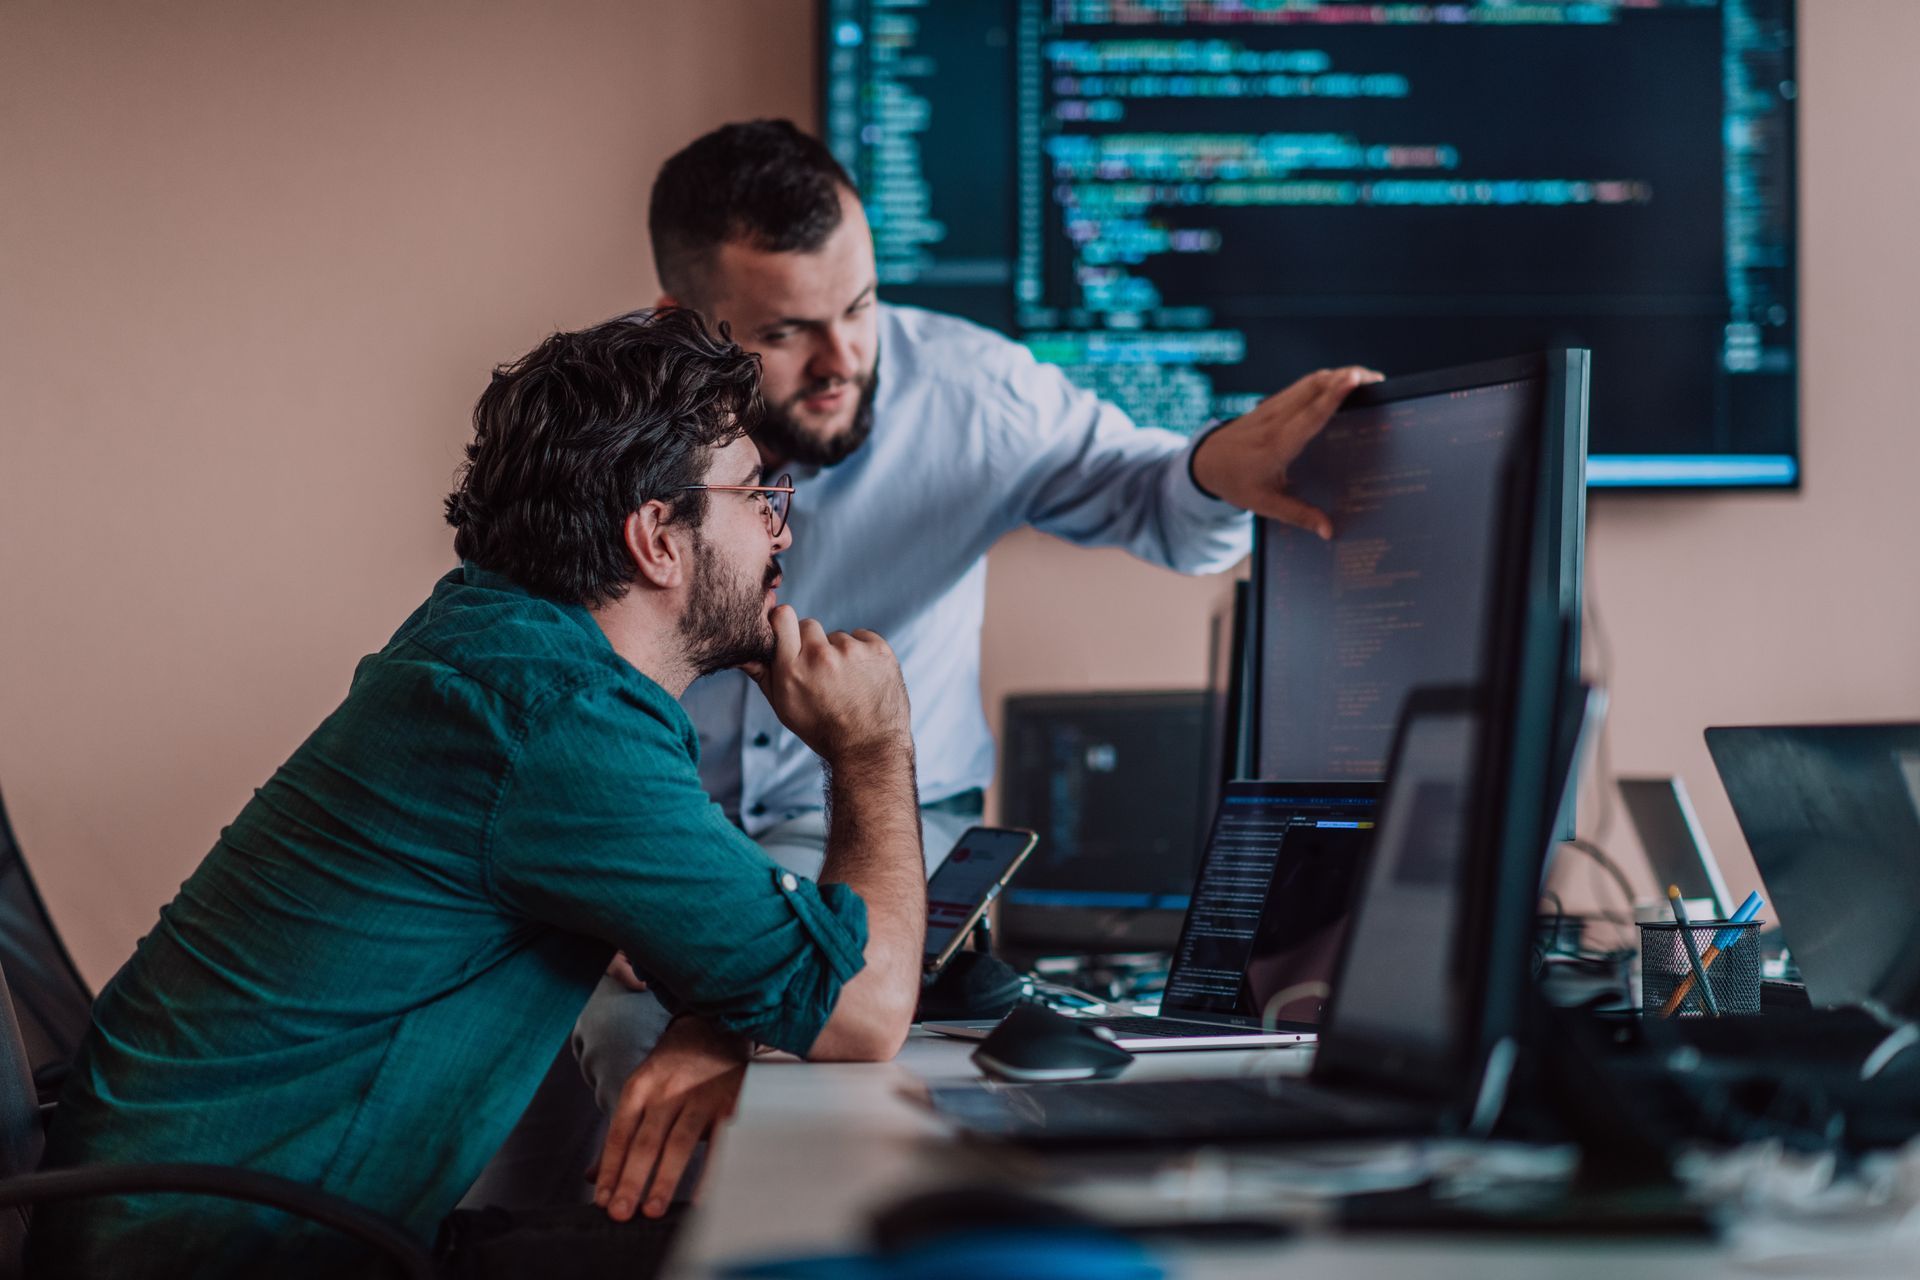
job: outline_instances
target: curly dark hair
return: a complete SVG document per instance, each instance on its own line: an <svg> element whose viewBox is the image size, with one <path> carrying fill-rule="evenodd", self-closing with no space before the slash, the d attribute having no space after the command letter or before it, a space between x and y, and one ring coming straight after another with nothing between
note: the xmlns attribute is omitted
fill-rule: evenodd
<svg viewBox="0 0 1920 1280"><path fill-rule="evenodd" d="M742 242L773 253L817 251L842 222L841 191L854 192L853 180L823 143L782 118L728 124L695 140L663 164L650 195L649 228L657 272L666 291L682 301L700 296L701 274L714 251L723 243Z"/></svg>
<svg viewBox="0 0 1920 1280"><path fill-rule="evenodd" d="M715 336L691 310L668 308L625 316L581 331L556 333L520 360L497 369L473 411L474 437L445 508L457 555L548 598L592 607L622 597L632 583L633 569L623 543L624 521L641 504L658 499L672 504L672 519L698 528L705 514L705 492L680 489L704 481L711 452L750 432L759 411L759 359L732 342L723 327Z"/></svg>

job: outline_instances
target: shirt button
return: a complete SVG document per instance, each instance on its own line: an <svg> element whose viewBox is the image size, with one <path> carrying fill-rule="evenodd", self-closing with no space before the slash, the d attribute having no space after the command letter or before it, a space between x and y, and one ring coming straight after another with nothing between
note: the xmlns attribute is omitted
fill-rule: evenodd
<svg viewBox="0 0 1920 1280"><path fill-rule="evenodd" d="M767 811L765 803L756 803L749 810L750 814L754 816L763 816Z"/></svg>
<svg viewBox="0 0 1920 1280"><path fill-rule="evenodd" d="M793 892L797 890L798 880L792 873L787 873L782 875L780 882L782 889L788 892Z"/></svg>
<svg viewBox="0 0 1920 1280"><path fill-rule="evenodd" d="M764 748L770 745L771 741L770 735L764 732L761 732L756 734L752 741L752 745L760 748Z"/></svg>

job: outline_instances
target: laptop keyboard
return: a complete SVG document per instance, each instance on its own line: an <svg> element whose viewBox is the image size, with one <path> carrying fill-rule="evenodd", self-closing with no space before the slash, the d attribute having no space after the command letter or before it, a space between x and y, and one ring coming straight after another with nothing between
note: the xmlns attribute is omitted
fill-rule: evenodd
<svg viewBox="0 0 1920 1280"><path fill-rule="evenodd" d="M987 1136L1045 1143L1102 1143L1110 1141L1156 1141L1209 1142L1356 1136L1385 1132L1421 1132L1431 1129L1431 1114L1424 1109L1385 1100L1349 1096L1295 1081L1230 1077L1193 1080L1039 1084L1011 1087L957 1086L931 1089L932 1106L964 1127Z"/></svg>

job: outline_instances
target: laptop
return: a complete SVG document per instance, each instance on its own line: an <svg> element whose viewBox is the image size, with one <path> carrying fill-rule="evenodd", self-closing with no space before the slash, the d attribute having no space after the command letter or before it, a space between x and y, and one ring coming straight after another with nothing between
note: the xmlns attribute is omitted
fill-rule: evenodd
<svg viewBox="0 0 1920 1280"><path fill-rule="evenodd" d="M1473 1090L1468 1085L1479 1016L1489 1011L1459 997L1462 975L1485 967L1453 960L1479 950L1484 931L1472 931L1470 833L1479 828L1472 781L1480 748L1479 715L1471 694L1460 690L1418 689L1411 694L1396 737L1385 797L1313 1065L1306 1078L1248 1077L1082 1084L974 1085L933 1088L927 1099L936 1110L974 1135L1040 1147L1090 1148L1137 1144L1410 1136L1468 1128ZM1506 1068L1495 1067L1496 1087L1479 1106L1496 1103Z"/></svg>
<svg viewBox="0 0 1920 1280"><path fill-rule="evenodd" d="M1617 780L1618 790L1659 886L1678 885L1685 900L1710 900L1717 917L1726 918L1735 907L1718 863L1711 852L1682 779L1672 776L1622 777Z"/></svg>
<svg viewBox="0 0 1920 1280"><path fill-rule="evenodd" d="M1920 914L1920 724L1884 724L1708 728L1705 738L1787 944L1802 973L1810 1000L1817 1006L1865 1006L1908 1017L1920 1015L1920 949L1914 945L1914 921Z"/></svg>
<svg viewBox="0 0 1920 1280"><path fill-rule="evenodd" d="M1120 1046L1134 1052L1255 1047L1311 1041L1318 1031L1373 830L1380 785L1371 782L1315 783L1232 781L1223 790L1157 1015L1086 1017ZM963 1039L983 1039L999 1023L988 1020L924 1023L928 1030Z"/></svg>

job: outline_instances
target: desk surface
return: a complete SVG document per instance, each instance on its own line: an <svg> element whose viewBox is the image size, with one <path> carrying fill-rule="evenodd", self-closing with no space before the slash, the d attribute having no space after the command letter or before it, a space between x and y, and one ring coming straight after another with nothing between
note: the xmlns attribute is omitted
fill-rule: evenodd
<svg viewBox="0 0 1920 1280"><path fill-rule="evenodd" d="M733 1263L803 1254L860 1251L875 1210L913 1191L970 1179L1036 1187L1035 1171L1011 1158L955 1141L938 1118L909 1097L919 1085L976 1079L967 1056L973 1046L916 1032L898 1059L889 1064L809 1064L781 1056L757 1061L748 1071L737 1116L718 1144L702 1194L667 1270L675 1277L706 1277ZM1259 1277L1358 1280L1416 1274L1432 1280L1536 1280L1544 1276L1600 1280L1782 1276L1910 1277L1920 1273L1920 1213L1908 1213L1903 1224L1860 1216L1803 1230L1782 1228L1778 1217L1733 1231L1722 1245L1469 1239L1458 1237L1345 1238L1315 1233L1259 1244L1158 1249L1173 1274L1194 1277ZM1141 1055L1128 1079L1305 1070L1310 1049Z"/></svg>

